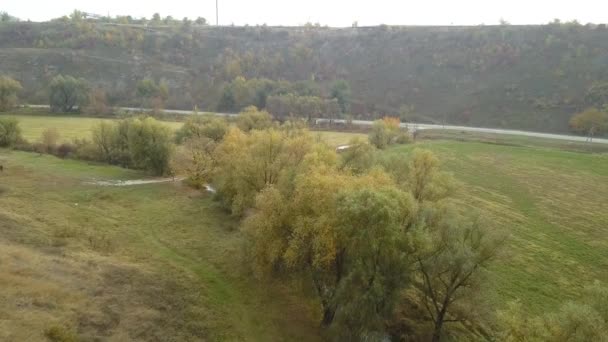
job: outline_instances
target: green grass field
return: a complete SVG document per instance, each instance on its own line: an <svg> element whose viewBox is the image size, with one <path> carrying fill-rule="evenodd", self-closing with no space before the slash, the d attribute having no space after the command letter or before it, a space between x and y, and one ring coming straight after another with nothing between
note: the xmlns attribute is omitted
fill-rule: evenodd
<svg viewBox="0 0 608 342"><path fill-rule="evenodd" d="M63 116L45 115L39 115L5 114L4 116L13 117L19 120L20 128L21 126L23 137L29 141L34 141L39 140L43 131L50 128L54 128L58 130L62 140L70 140L76 138L89 138L91 134L91 128L96 124L102 121L109 121L113 119L84 117L61 115ZM179 122L162 121L172 129L178 129L183 124Z"/></svg>
<svg viewBox="0 0 608 342"><path fill-rule="evenodd" d="M60 115L56 116L47 114L43 115L11 114L2 114L1 116L13 117L18 119L24 138L29 141L34 141L39 140L43 131L50 128L54 128L58 130L62 140L70 140L76 138L89 138L91 134L91 128L96 124L102 121L109 121L114 119L82 117L78 116ZM321 131L312 133L318 136L332 146L336 146L348 143L352 137L357 137L366 138L365 134L341 132L335 132ZM183 124L180 122L162 121L173 130L177 130Z"/></svg>
<svg viewBox="0 0 608 342"><path fill-rule="evenodd" d="M395 146L383 153L390 154L408 154L415 148L423 148L431 150L439 156L445 169L452 173L462 184L458 199L472 210L478 210L491 226L510 235L503 257L494 264L489 273L489 283L485 292L492 307L498 308L508 301L521 300L525 308L536 313L555 309L566 300L577 297L582 287L597 280L608 283L608 154L594 154L570 152L554 149L498 145L476 142L459 142L440 140L419 143L414 146Z"/></svg>
<svg viewBox="0 0 608 342"><path fill-rule="evenodd" d="M0 248L8 251L0 256L0 302L8 304L0 307L0 340L39 340L43 331L53 324L68 325L86 337L125 339L150 338L149 333L162 340L179 333L185 338L215 340L319 340L314 307L309 300L296 295L299 291L261 282L249 274L242 259L243 238L236 223L206 195L173 183L120 188L98 187L82 183L92 179L131 179L144 177L139 172L34 154L0 150L0 160L6 169L0 176ZM431 149L441 158L444 168L463 184L457 197L464 205L479 212L493 228L508 233L509 237L504 255L489 269L487 286L482 290L492 312L507 303L519 299L530 312L538 313L555 309L566 300L576 298L582 287L596 280L608 283L608 154L565 151L563 145L531 141L518 138L496 141L455 141L432 137L438 140L420 140L414 145L394 146L381 153L408 154L415 148ZM21 121L25 132L33 137L38 125L61 124L61 134L77 136L98 119L29 117ZM321 132L320 136L331 144L340 145L361 134Z"/></svg>
<svg viewBox="0 0 608 342"><path fill-rule="evenodd" d="M235 221L216 205L209 196L176 183L154 184L126 187L101 187L84 183L93 179L131 179L144 177L140 172L28 153L0 150L0 161L5 169L0 175L0 301L0 341L44 341L44 331L53 327L76 332L85 340L207 340L211 341L228 340L272 341L285 340L319 340L315 314L310 301L294 295L297 291L261 281L251 276L242 257L243 239Z"/></svg>

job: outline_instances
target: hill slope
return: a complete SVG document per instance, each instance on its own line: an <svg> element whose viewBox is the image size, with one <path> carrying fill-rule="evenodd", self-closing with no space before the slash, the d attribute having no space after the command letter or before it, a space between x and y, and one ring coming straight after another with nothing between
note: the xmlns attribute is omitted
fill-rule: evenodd
<svg viewBox="0 0 608 342"><path fill-rule="evenodd" d="M84 77L94 84L105 88L112 104L126 106L139 105L134 91L137 81L147 77L165 81L171 91L166 107L190 109L195 105L202 109L215 110L225 85L236 77L294 81L314 80L323 95L328 96L331 83L338 79L346 79L352 87L351 111L357 117L366 118L397 113L404 104L413 108L409 116L410 120L549 131L566 131L568 119L573 112L590 105L601 105L608 102L606 94L594 94L608 78L608 30L605 25L553 24L538 26L417 27L387 27L335 29L318 27L291 28L263 27L212 27L187 24L159 25L121 25L109 22L64 19L43 23L0 23L0 73L8 74L21 81L26 89L24 96L27 101L41 103L46 101L46 87L51 77L59 73Z"/></svg>

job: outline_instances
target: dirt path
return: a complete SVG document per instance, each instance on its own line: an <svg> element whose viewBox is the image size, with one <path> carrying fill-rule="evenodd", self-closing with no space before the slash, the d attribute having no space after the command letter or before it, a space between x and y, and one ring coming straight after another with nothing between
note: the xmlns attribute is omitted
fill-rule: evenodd
<svg viewBox="0 0 608 342"><path fill-rule="evenodd" d="M120 187L125 186L130 186L150 184L164 183L173 182L177 182L181 181L185 179L184 177L179 177L175 178L171 177L171 178L144 179L128 180L94 180L85 182L85 184L91 185L104 186L116 186ZM215 193L217 190L207 183L204 188L211 193Z"/></svg>

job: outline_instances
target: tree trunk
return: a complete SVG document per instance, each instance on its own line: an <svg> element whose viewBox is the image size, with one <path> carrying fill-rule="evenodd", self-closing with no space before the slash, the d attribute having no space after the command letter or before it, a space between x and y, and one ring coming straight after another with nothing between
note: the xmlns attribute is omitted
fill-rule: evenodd
<svg viewBox="0 0 608 342"><path fill-rule="evenodd" d="M438 342L440 341L442 326L444 322L446 311L447 311L445 305L439 313L434 323L434 330L432 338L432 342Z"/></svg>
<svg viewBox="0 0 608 342"><path fill-rule="evenodd" d="M322 327L326 327L330 326L333 321L335 314L335 309L334 309L330 307L325 307L327 308L324 308L323 318L321 324Z"/></svg>

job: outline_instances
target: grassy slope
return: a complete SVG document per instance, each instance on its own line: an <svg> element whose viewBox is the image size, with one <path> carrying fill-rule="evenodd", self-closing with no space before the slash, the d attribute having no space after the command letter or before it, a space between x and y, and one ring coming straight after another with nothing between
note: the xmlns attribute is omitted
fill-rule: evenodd
<svg viewBox="0 0 608 342"><path fill-rule="evenodd" d="M30 141L34 141L39 139L43 131L50 128L56 128L59 132L62 140L70 140L74 138L89 138L91 133L91 128L99 122L113 119L95 118L85 117L65 116L43 115L38 116L34 115L1 115L18 118L24 138ZM164 123L173 129L179 128L183 123L178 122L166 122Z"/></svg>
<svg viewBox="0 0 608 342"><path fill-rule="evenodd" d="M420 143L415 146L402 146L394 147L385 152L391 154L408 153L417 147L429 149L438 154L447 170L464 184L459 198L472 209L478 209L492 226L510 234L505 257L492 266L487 294L491 303L498 307L508 301L520 299L529 310L536 312L554 308L566 298L575 298L582 287L596 279L607 282L608 252L608 212L605 207L608 196L608 154L585 154L550 149L496 145L472 142L433 141Z"/></svg>
<svg viewBox="0 0 608 342"><path fill-rule="evenodd" d="M312 309L289 290L255 280L242 266L242 238L235 221L218 208L208 196L174 184L160 184L121 188L99 187L82 183L90 178L138 178L140 173L107 166L93 166L80 162L32 154L0 150L0 159L6 170L0 177L0 247L4 251L0 259L0 340L43 340L43 331L53 325L73 327L82 337L121 340L279 340L315 340L319 338Z"/></svg>

